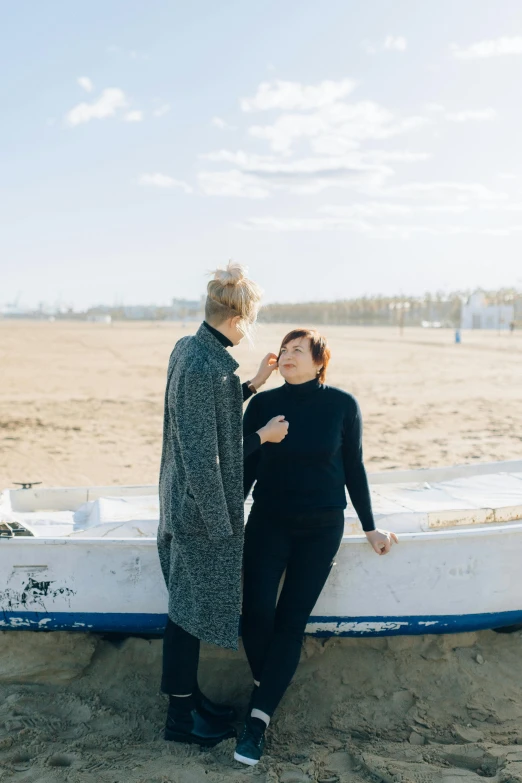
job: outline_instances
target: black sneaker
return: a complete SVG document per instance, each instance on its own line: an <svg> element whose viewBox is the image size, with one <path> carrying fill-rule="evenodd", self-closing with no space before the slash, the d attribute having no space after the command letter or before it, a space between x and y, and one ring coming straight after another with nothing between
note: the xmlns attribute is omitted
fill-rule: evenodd
<svg viewBox="0 0 522 783"><path fill-rule="evenodd" d="M265 732L267 727L265 722L258 718L248 716L245 721L244 726L236 746L236 750L234 754L234 759L242 763L252 766L256 765L259 761L263 753L265 742Z"/></svg>

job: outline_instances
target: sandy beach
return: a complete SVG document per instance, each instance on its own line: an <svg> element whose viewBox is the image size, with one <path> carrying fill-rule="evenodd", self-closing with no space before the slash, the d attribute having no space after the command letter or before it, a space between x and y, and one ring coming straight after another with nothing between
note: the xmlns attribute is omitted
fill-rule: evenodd
<svg viewBox="0 0 522 783"><path fill-rule="evenodd" d="M476 783L486 777L498 783L522 782L522 634L473 633L448 636L306 640L300 668L270 728L265 757L251 770L232 762L232 740L206 752L161 740L166 704L158 689L162 642L135 638L115 641L84 634L0 632L0 781L11 783L201 783L256 780L262 783ZM119 323L108 325L73 322L44 323L0 320L0 490L20 481L41 481L44 486L155 484L159 467L165 370L171 348L180 336L191 333L197 324ZM467 332L458 346L450 330L389 330L374 328L323 327L334 353L328 381L357 395L365 421L365 452L368 471L402 467L413 468L520 458L522 447L522 333ZM244 711L251 686L244 654L205 648L200 685L213 697L229 700ZM242 345L236 352L243 381L252 376L263 354L276 350L289 325L260 326L254 350ZM269 385L282 382L275 375Z"/></svg>
<svg viewBox="0 0 522 783"><path fill-rule="evenodd" d="M39 481L48 486L131 484L151 484L157 482L160 456L163 397L167 360L176 339L195 330L195 323L184 328L172 323L116 323L111 326L81 322L18 322L0 320L0 488L18 481ZM465 332L462 345L455 345L451 330L406 329L402 338L395 329L324 327L333 352L329 382L355 394L362 406L365 428L365 458L369 471L400 467L425 467L479 461L504 460L519 457L522 446L522 434L518 425L522 418L522 333ZM246 380L254 374L261 357L269 351L277 351L280 341L291 325L260 326L254 350L242 345L233 352L240 363L240 377ZM275 374L267 386L281 384L281 378Z"/></svg>

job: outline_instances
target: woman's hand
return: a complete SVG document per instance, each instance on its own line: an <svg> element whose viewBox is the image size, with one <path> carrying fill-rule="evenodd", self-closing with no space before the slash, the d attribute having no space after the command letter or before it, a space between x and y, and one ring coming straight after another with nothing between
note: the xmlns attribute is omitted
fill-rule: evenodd
<svg viewBox="0 0 522 783"><path fill-rule="evenodd" d="M277 369L278 363L278 359L277 355L273 353L270 353L265 356L260 365L256 375L251 381L252 385L258 390L268 379L274 370Z"/></svg>
<svg viewBox="0 0 522 783"><path fill-rule="evenodd" d="M280 415L273 418L263 427L259 430L257 432L260 437L262 445L264 442L279 443L286 437L289 427L288 421L286 421L284 416Z"/></svg>
<svg viewBox="0 0 522 783"><path fill-rule="evenodd" d="M397 535L394 533L383 530L375 529L376 530L366 532L366 537L376 553L380 555L387 554L390 550L393 543L399 543Z"/></svg>

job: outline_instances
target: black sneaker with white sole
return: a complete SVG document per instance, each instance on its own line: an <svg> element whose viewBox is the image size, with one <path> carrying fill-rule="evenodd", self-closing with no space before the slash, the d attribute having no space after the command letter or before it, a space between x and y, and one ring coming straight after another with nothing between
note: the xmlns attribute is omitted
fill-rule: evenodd
<svg viewBox="0 0 522 783"><path fill-rule="evenodd" d="M244 764L252 766L256 765L259 761L263 753L265 742L265 732L267 727L265 722L258 718L248 716L245 721L242 731L237 743L234 755L235 760Z"/></svg>

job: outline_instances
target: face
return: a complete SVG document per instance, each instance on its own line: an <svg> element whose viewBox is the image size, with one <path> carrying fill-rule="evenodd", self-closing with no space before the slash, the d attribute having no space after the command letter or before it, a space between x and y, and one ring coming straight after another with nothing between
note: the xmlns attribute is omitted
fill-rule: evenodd
<svg viewBox="0 0 522 783"><path fill-rule="evenodd" d="M312 356L310 341L308 337L303 337L291 341L284 346L281 350L278 366L282 376L288 383L295 384L304 383L317 377L320 366L315 363Z"/></svg>

